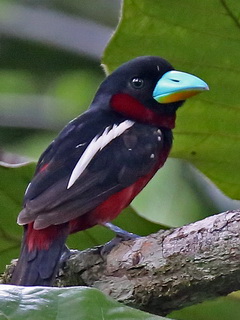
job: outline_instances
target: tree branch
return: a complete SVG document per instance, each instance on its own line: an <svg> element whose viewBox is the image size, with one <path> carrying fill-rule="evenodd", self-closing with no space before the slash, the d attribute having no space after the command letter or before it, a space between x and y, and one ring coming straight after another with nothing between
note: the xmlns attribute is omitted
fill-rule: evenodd
<svg viewBox="0 0 240 320"><path fill-rule="evenodd" d="M72 255L56 281L56 285L61 286L86 285L95 287L119 301L131 306L156 314L164 315L174 310L200 302L204 300L227 294L240 288L240 210L236 210L222 213L182 227L166 231L161 231L155 234L133 240L122 242L109 253L101 254L101 248L89 249Z"/></svg>

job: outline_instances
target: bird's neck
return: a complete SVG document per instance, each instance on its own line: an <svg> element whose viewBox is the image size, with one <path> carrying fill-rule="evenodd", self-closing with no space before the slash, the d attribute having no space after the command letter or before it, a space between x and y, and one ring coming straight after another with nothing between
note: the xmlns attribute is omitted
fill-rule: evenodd
<svg viewBox="0 0 240 320"><path fill-rule="evenodd" d="M151 110L147 108L136 99L127 94L115 94L110 101L110 105L113 110L131 119L159 127L163 127L169 129L173 129L175 126L176 113L170 114L158 114Z"/></svg>

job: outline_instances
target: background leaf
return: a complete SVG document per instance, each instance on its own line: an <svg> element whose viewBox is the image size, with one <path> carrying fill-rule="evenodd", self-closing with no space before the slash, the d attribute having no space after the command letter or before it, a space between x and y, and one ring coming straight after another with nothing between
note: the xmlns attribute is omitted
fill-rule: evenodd
<svg viewBox="0 0 240 320"><path fill-rule="evenodd" d="M210 86L210 92L202 94L189 100L178 113L177 125L174 131L175 141L171 155L177 157L188 160L205 174L225 193L233 198L240 199L240 177L240 142L239 117L240 113L239 94L240 79L239 70L240 34L240 3L227 0L198 1L193 5L192 0L184 0L180 2L176 0L163 1L145 0L147 1L128 0L124 1L122 18L117 31L111 41L104 54L103 61L109 71L113 70L123 62L140 55L157 55L162 56L168 60L178 69L195 74L204 79ZM122 50L122 45L127 43L131 44L127 49Z"/></svg>
<svg viewBox="0 0 240 320"><path fill-rule="evenodd" d="M19 166L10 166L3 163L0 167L0 237L0 270L3 271L7 262L10 262L11 259L18 256L21 239L22 229L16 224L16 220L18 212L21 207L24 193L26 186L30 181L30 177L31 177L36 164L31 164Z"/></svg>
<svg viewBox="0 0 240 320"><path fill-rule="evenodd" d="M96 289L80 287L62 288L30 287L19 287L7 285L0 285L0 320L22 320L29 319L40 320L45 319L60 320L64 319L79 320L93 320L97 319L112 320L120 319L121 320L155 320L167 319L159 316L153 316L147 313L122 305L108 297Z"/></svg>
<svg viewBox="0 0 240 320"><path fill-rule="evenodd" d="M230 296L216 299L215 300L207 301L203 303L189 307L183 309L178 311L172 312L169 316L177 320L222 320L239 320L240 308L240 303L239 298L235 297L231 294Z"/></svg>

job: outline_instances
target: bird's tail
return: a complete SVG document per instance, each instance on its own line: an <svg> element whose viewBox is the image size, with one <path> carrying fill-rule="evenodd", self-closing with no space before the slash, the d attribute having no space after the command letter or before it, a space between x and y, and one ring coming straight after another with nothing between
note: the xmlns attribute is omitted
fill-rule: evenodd
<svg viewBox="0 0 240 320"><path fill-rule="evenodd" d="M33 229L33 223L25 226L24 234L22 244L21 253L11 279L11 284L26 286L51 286L54 280L59 267L59 263L68 233L68 226L64 224L56 226L51 226L45 229L39 230Z"/></svg>

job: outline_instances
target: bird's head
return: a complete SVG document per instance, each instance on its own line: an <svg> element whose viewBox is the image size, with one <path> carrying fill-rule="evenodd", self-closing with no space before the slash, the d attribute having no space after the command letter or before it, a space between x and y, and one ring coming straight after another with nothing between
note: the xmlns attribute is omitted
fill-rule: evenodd
<svg viewBox="0 0 240 320"><path fill-rule="evenodd" d="M208 89L207 83L197 77L190 74L174 70L173 66L169 62L162 58L154 56L143 56L134 59L122 65L111 74L105 80L101 85L97 93L96 98L100 104L108 107L128 118L149 124L171 128L174 128L175 116L176 110L183 104L186 99L203 91Z"/></svg>

